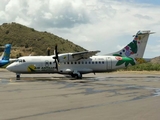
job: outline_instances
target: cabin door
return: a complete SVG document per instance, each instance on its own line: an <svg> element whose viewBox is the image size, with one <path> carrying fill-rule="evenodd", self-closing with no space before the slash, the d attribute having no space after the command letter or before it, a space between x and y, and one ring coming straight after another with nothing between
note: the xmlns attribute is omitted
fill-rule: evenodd
<svg viewBox="0 0 160 120"><path fill-rule="evenodd" d="M107 70L112 70L112 61L111 57L107 57L107 61L106 59L107 63Z"/></svg>

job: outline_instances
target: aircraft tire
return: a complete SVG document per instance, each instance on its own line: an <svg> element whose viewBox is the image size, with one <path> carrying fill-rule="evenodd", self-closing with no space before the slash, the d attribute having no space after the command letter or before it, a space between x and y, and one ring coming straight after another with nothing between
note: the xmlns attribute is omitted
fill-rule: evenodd
<svg viewBox="0 0 160 120"><path fill-rule="evenodd" d="M71 77L75 78L75 74L71 74Z"/></svg>
<svg viewBox="0 0 160 120"><path fill-rule="evenodd" d="M20 80L20 75L18 73L16 76L16 80Z"/></svg>
<svg viewBox="0 0 160 120"><path fill-rule="evenodd" d="M72 77L76 79L82 79L82 74L78 75L79 74L71 74Z"/></svg>
<svg viewBox="0 0 160 120"><path fill-rule="evenodd" d="M77 73L75 76L76 79L82 79L82 74L78 75Z"/></svg>

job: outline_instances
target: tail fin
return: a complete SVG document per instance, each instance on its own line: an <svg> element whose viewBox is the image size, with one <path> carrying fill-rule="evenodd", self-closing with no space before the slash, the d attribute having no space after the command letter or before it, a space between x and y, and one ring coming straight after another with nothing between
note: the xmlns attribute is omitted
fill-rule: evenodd
<svg viewBox="0 0 160 120"><path fill-rule="evenodd" d="M9 60L10 56L11 46L11 44L6 44L5 47L4 52L3 52L1 57L3 61L4 60Z"/></svg>
<svg viewBox="0 0 160 120"><path fill-rule="evenodd" d="M154 33L155 32L145 31L138 31L136 35L134 35L134 37L133 41L129 43L129 44L119 51L114 53L112 53L112 55L117 56L124 56L134 58L141 58L143 57L147 42L150 34Z"/></svg>

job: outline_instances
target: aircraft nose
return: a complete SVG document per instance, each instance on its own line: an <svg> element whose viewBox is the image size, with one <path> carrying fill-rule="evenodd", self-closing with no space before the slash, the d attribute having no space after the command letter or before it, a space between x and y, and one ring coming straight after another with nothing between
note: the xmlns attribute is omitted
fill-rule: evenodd
<svg viewBox="0 0 160 120"><path fill-rule="evenodd" d="M11 64L9 65L5 68L9 71L14 72L14 70L15 66Z"/></svg>

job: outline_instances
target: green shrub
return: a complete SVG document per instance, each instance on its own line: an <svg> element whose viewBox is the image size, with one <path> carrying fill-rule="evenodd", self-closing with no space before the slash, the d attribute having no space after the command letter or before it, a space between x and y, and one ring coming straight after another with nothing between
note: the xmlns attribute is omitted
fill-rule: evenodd
<svg viewBox="0 0 160 120"><path fill-rule="evenodd" d="M132 71L144 71L142 70L151 71L160 71L160 64L146 63L142 63L144 64L139 64L134 66L130 66L124 69L121 70Z"/></svg>

